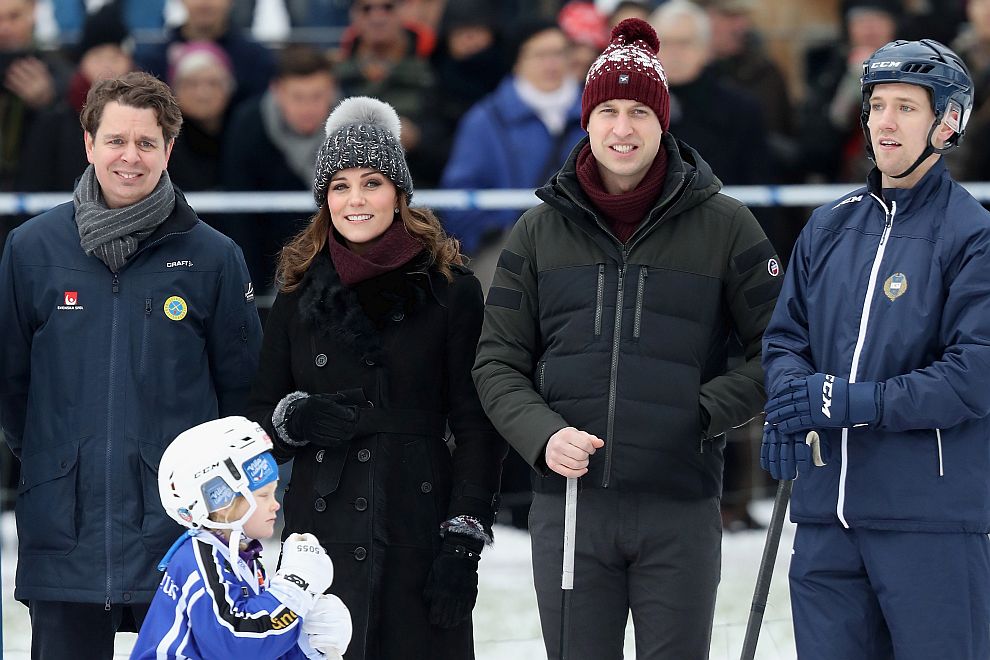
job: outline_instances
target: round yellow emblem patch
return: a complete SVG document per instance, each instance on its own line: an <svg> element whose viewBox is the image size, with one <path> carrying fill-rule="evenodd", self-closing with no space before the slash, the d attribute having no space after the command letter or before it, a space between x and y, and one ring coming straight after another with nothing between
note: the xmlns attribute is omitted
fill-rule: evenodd
<svg viewBox="0 0 990 660"><path fill-rule="evenodd" d="M184 319L187 314L188 308L185 300L178 296L171 296L165 301L164 308L165 315L172 320L177 321Z"/></svg>
<svg viewBox="0 0 990 660"><path fill-rule="evenodd" d="M887 297L892 301L904 294L907 290L908 284L906 276L902 273L896 273L887 278L884 284L884 291Z"/></svg>

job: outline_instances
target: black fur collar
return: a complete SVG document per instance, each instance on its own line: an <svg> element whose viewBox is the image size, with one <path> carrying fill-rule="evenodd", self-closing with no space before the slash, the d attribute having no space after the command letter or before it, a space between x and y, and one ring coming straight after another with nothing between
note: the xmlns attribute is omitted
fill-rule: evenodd
<svg viewBox="0 0 990 660"><path fill-rule="evenodd" d="M343 346L363 359L381 363L384 353L381 333L364 312L359 302L357 294L353 289L344 286L328 255L322 251L314 260L303 279L299 306L301 318L323 335L336 337Z"/></svg>
<svg viewBox="0 0 990 660"><path fill-rule="evenodd" d="M426 268L426 264L416 260L403 269L404 273L390 273L360 284L355 288L344 286L328 254L322 251L313 261L302 282L299 306L301 318L323 336L335 338L346 349L362 359L383 363L385 354L382 332L362 306L357 289L363 289L365 297L370 292L387 300L392 311L400 311L407 316L426 303L427 290L433 291L431 274ZM398 290L390 291L391 286L378 287L376 281L384 278L392 280Z"/></svg>

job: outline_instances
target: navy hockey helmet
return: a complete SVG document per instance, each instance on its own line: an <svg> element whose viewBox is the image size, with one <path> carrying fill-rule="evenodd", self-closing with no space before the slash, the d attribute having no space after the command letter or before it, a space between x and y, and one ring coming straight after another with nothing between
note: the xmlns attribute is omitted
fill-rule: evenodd
<svg viewBox="0 0 990 660"><path fill-rule="evenodd" d="M928 146L919 159L908 171L894 178L906 176L933 152L942 153L958 145L962 139L973 107L974 89L972 78L965 64L959 56L949 48L935 40L923 39L919 41L898 40L889 43L879 49L865 61L861 83L863 97L861 116L861 125L866 138L866 147L870 158L874 155L867 122L870 114L870 98L874 84L901 83L917 85L926 88L930 93L935 119L929 133ZM942 148L931 147L931 137L944 119L954 133Z"/></svg>

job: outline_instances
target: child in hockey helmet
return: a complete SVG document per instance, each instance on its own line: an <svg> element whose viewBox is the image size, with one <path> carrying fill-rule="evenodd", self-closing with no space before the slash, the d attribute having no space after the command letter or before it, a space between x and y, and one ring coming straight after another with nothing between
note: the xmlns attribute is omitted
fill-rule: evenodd
<svg viewBox="0 0 990 660"><path fill-rule="evenodd" d="M260 559L260 539L271 537L279 504L275 498L279 470L270 452L271 440L260 426L242 417L229 417L197 425L179 435L163 454L159 467L159 494L167 514L188 529L166 554L158 569L165 571L134 648L131 658L210 658L234 656L281 659L316 658L323 660L340 658L351 640L350 612L336 596L324 593L333 580L333 564L312 534L292 534L284 543L280 570L269 580Z"/></svg>

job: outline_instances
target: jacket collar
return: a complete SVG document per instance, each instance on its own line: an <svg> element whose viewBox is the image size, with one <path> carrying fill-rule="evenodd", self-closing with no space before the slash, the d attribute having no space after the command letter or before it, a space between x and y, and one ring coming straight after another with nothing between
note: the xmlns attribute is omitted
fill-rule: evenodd
<svg viewBox="0 0 990 660"><path fill-rule="evenodd" d="M882 177L880 172L875 166L868 175L868 192L884 200L885 205L890 206L891 202L896 203L897 215L902 216L913 213L922 208L938 195L945 185L950 182L951 178L943 157L937 160L916 185L910 188L882 188Z"/></svg>

